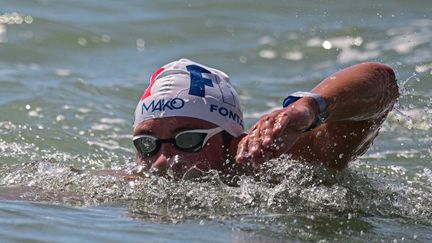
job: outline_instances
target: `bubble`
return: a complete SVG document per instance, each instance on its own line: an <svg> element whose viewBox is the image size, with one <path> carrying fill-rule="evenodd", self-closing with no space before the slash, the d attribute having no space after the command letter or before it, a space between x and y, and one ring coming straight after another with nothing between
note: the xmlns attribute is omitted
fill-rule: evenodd
<svg viewBox="0 0 432 243"><path fill-rule="evenodd" d="M140 38L141 39L137 39L136 42L137 50L141 52L145 50L145 40Z"/></svg>
<svg viewBox="0 0 432 243"><path fill-rule="evenodd" d="M363 42L363 38L361 37L356 37L355 39L354 37L353 44L353 45L357 46L361 46Z"/></svg>
<svg viewBox="0 0 432 243"><path fill-rule="evenodd" d="M27 24L32 24L34 20L32 16L25 16L24 18L24 22Z"/></svg>
<svg viewBox="0 0 432 243"><path fill-rule="evenodd" d="M322 43L322 47L327 50L331 49L332 47L332 43L330 41L326 40Z"/></svg>
<svg viewBox="0 0 432 243"><path fill-rule="evenodd" d="M108 35L105 34L101 36L101 38L102 42L103 42L107 43L111 41L111 37Z"/></svg>
<svg viewBox="0 0 432 243"><path fill-rule="evenodd" d="M79 37L81 38L78 38L78 44L81 46L86 46L88 41L87 40L87 39L83 37Z"/></svg>
<svg viewBox="0 0 432 243"><path fill-rule="evenodd" d="M57 115L56 118L56 122L60 122L65 120L65 117L62 115Z"/></svg>

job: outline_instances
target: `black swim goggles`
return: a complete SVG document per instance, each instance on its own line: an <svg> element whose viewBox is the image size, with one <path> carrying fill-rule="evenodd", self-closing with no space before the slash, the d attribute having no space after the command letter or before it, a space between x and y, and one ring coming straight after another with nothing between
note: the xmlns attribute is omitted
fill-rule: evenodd
<svg viewBox="0 0 432 243"><path fill-rule="evenodd" d="M151 135L138 135L133 137L133 142L136 149L142 157L149 157L154 155L158 152L160 148L162 143L172 143L176 149L186 152L196 152L200 150L205 146L207 141L213 136L225 130L220 127L210 129L199 129L183 131L177 134L174 138L166 139L159 139Z"/></svg>

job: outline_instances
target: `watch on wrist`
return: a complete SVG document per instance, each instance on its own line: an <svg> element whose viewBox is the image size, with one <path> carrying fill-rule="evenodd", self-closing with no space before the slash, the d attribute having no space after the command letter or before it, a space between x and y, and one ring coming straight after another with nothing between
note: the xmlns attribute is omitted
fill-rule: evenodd
<svg viewBox="0 0 432 243"><path fill-rule="evenodd" d="M318 106L319 110L319 114L317 118L304 132L310 131L311 130L315 128L324 123L328 115L327 112L327 105L323 97L316 93L299 91L292 94L284 99L283 104L284 108L304 97L309 97L313 99L314 99Z"/></svg>

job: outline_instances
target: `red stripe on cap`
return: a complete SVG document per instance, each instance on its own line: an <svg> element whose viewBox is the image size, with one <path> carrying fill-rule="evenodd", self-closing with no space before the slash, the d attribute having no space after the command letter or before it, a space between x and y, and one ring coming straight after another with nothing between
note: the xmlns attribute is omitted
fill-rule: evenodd
<svg viewBox="0 0 432 243"><path fill-rule="evenodd" d="M144 99L151 95L151 90L153 85L155 81L157 76L163 71L164 71L164 68L162 68L158 69L156 72L155 71L151 77L151 81L148 87L145 91L141 98L142 101Z"/></svg>

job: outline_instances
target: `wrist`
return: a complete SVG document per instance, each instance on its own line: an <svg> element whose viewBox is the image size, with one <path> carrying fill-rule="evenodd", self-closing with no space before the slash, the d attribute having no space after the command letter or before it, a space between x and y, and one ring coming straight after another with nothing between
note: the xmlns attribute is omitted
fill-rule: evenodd
<svg viewBox="0 0 432 243"><path fill-rule="evenodd" d="M286 114L289 118L290 128L302 132L306 131L317 119L317 113L315 110L313 102L309 101L308 99L301 98L296 101L288 106L284 107Z"/></svg>
<svg viewBox="0 0 432 243"><path fill-rule="evenodd" d="M316 93L306 92L296 92L284 99L283 103L283 107L287 107L293 104L298 107L302 107L304 115L310 114L308 116L304 116L304 120L307 120L309 125L304 131L309 131L323 123L327 117L327 106L326 102L323 97Z"/></svg>
<svg viewBox="0 0 432 243"><path fill-rule="evenodd" d="M313 98L309 97L303 97L297 101L300 104L304 106L308 109L309 109L310 113L313 117L312 117L314 121L318 118L320 114L319 107L317 103Z"/></svg>
<svg viewBox="0 0 432 243"><path fill-rule="evenodd" d="M314 99L309 97L302 97L302 98L298 100L294 105L298 107L303 110L304 110L303 115L304 113L304 117L305 123L304 121L305 126L302 130L306 130L315 123L319 116L319 108ZM302 108L299 107L304 107Z"/></svg>

